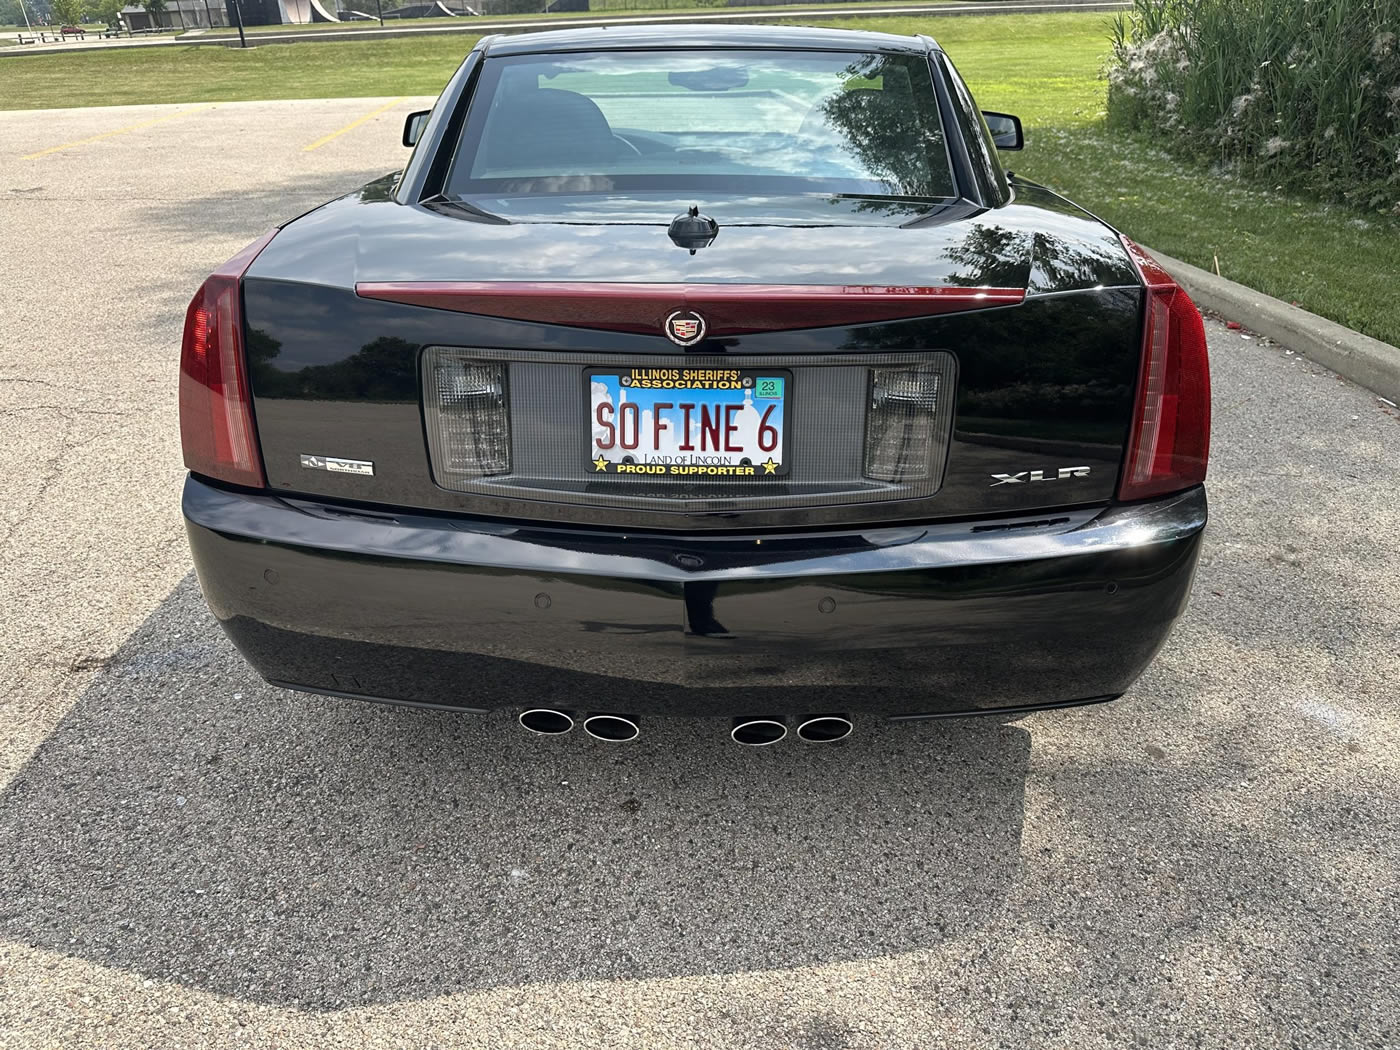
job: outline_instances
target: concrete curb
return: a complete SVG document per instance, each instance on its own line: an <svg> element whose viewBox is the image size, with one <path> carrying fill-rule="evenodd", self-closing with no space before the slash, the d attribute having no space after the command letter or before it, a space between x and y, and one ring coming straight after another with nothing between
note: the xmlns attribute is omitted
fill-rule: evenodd
<svg viewBox="0 0 1400 1050"><path fill-rule="evenodd" d="M1392 401L1400 402L1400 349L1187 263L1148 249L1150 253L1181 285L1200 307L1210 309L1293 350Z"/></svg>

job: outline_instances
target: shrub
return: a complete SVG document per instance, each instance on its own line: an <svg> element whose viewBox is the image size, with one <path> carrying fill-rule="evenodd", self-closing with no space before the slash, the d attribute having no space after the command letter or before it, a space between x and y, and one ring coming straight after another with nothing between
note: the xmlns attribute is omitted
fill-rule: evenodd
<svg viewBox="0 0 1400 1050"><path fill-rule="evenodd" d="M1108 123L1113 126L1161 133L1167 145L1278 185L1372 208L1400 212L1400 0L1134 0L1134 10L1115 19L1108 79Z"/></svg>

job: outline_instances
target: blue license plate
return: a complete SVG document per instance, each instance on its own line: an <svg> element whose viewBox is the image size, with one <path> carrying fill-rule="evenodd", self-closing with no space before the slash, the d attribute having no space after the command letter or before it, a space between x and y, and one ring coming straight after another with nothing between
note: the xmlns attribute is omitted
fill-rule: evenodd
<svg viewBox="0 0 1400 1050"><path fill-rule="evenodd" d="M787 437L792 376L788 370L684 367L594 368L586 372L591 439L588 468L590 475L649 478L752 480L787 475L789 468Z"/></svg>

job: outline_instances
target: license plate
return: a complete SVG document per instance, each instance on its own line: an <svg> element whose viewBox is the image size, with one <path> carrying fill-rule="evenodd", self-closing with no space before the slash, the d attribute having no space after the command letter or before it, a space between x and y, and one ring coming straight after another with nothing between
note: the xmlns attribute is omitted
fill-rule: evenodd
<svg viewBox="0 0 1400 1050"><path fill-rule="evenodd" d="M788 370L665 367L659 368L617 368L588 369L588 406L591 431L588 472L593 475L652 478L740 479L747 480L787 475L789 468L786 440L792 377Z"/></svg>

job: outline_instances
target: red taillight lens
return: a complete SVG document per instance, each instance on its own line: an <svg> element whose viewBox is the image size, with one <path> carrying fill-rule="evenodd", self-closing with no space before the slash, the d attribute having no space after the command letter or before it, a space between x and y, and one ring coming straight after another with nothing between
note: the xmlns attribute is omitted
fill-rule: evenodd
<svg viewBox="0 0 1400 1050"><path fill-rule="evenodd" d="M1164 495L1202 483L1206 476L1210 434L1210 392L1208 354L1202 317L1188 295L1140 247L1123 238L1147 286L1146 319L1140 376L1133 424L1118 495L1124 501Z"/></svg>
<svg viewBox="0 0 1400 1050"><path fill-rule="evenodd" d="M182 346L179 397L181 435L185 465L195 473L250 487L264 487L265 481L253 420L243 345L240 276L272 235L268 235L230 260L202 285L187 309Z"/></svg>

